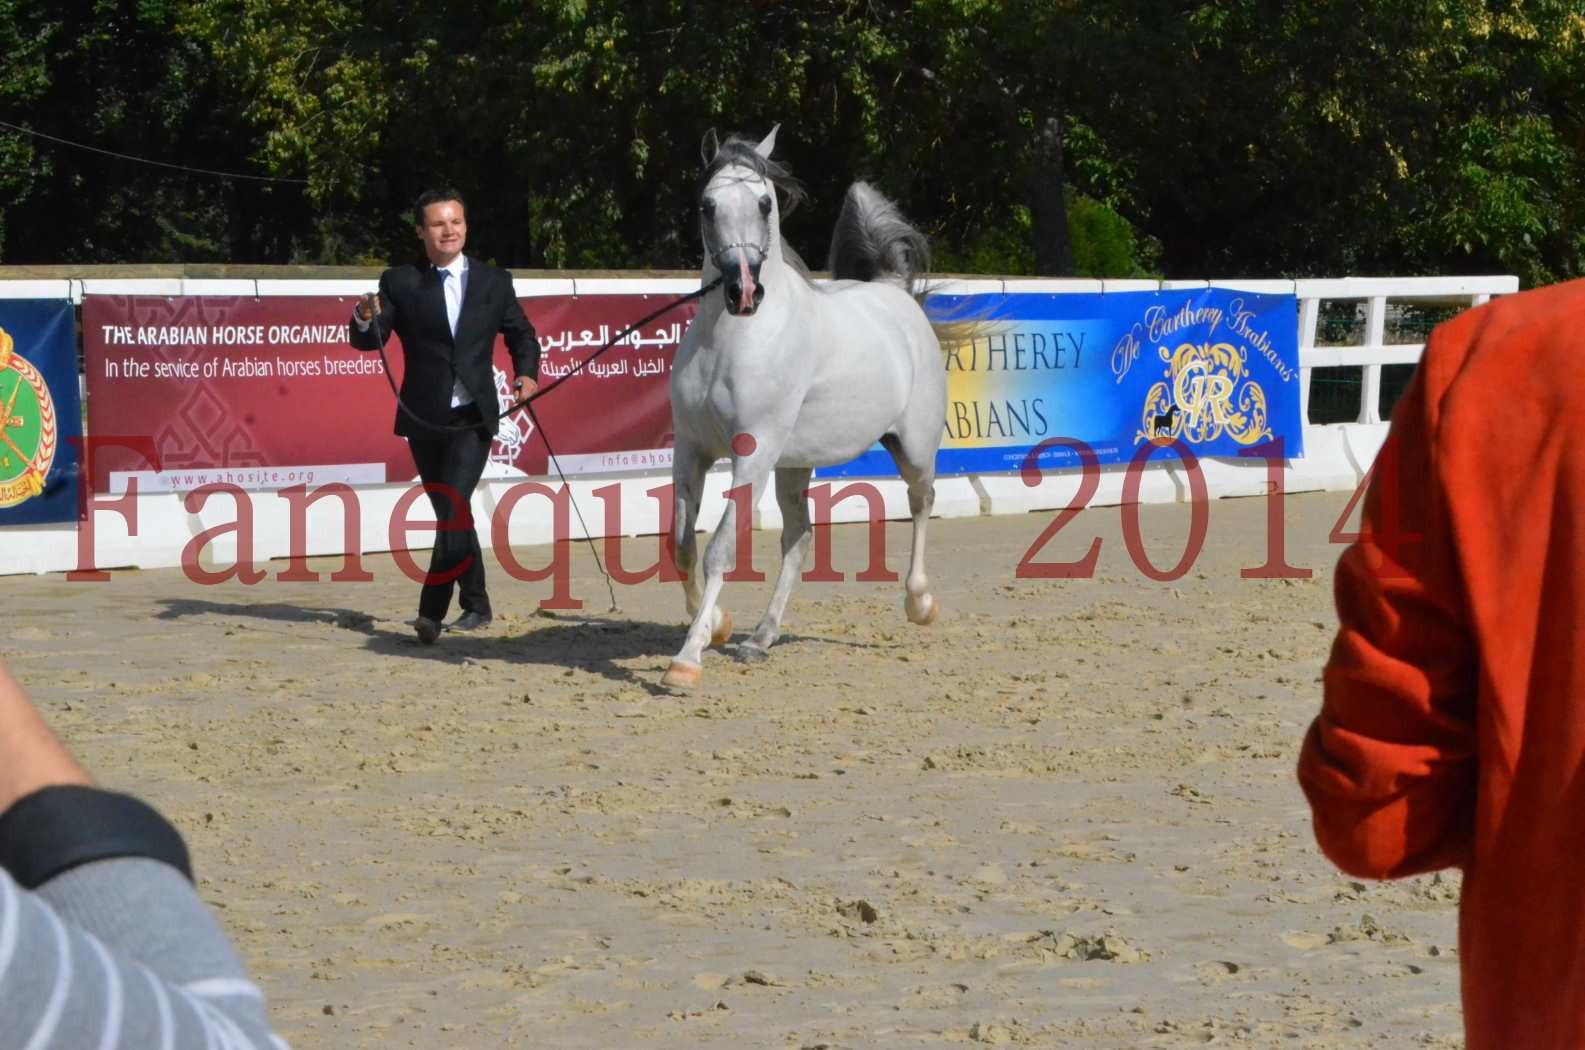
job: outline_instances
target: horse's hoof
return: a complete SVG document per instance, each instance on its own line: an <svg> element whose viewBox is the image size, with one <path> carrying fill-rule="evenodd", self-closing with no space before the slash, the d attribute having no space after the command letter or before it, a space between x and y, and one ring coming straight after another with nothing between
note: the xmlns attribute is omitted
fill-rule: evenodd
<svg viewBox="0 0 1585 1050"><path fill-rule="evenodd" d="M667 688L687 689L698 685L702 676L702 667L674 660L660 682Z"/></svg>
<svg viewBox="0 0 1585 1050"><path fill-rule="evenodd" d="M940 610L940 602L931 596L927 596L922 600L930 602L922 613L916 611L914 599L910 598L905 601L905 612L909 620L917 626L930 626L936 619Z"/></svg>
<svg viewBox="0 0 1585 1050"><path fill-rule="evenodd" d="M734 656L738 662L748 664L756 664L766 661L769 655L767 650L751 643L744 643L735 650Z"/></svg>
<svg viewBox="0 0 1585 1050"><path fill-rule="evenodd" d="M733 625L730 614L721 609L719 622L711 636L710 643L711 647L720 647L730 639Z"/></svg>

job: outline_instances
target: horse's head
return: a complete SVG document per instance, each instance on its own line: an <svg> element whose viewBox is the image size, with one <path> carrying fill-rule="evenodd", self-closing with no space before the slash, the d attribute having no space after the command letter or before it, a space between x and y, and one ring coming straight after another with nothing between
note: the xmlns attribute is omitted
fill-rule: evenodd
<svg viewBox="0 0 1585 1050"><path fill-rule="evenodd" d="M776 128L757 144L735 135L711 149L699 199L701 230L707 265L720 271L727 310L734 315L753 315L767 293L761 275L766 262L780 253L778 188L788 193L790 202L798 191L785 167L770 159L776 136Z"/></svg>

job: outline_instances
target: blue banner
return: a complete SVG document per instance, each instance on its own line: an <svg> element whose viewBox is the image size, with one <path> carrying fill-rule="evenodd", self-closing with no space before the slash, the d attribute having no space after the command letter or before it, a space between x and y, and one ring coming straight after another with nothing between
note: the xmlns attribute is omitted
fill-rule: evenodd
<svg viewBox="0 0 1585 1050"><path fill-rule="evenodd" d="M1181 441L1198 456L1231 457L1281 437L1287 459L1303 455L1296 297L1214 289L1093 294L1005 294L931 297L925 304L940 337L948 382L948 402L937 474L1017 472L1032 449L1049 439L1063 438L1088 444L1100 464L1128 462L1143 444ZM816 471L819 476L893 476L897 471L880 445L849 463ZM1067 444L1042 449L1038 462L1047 468L1079 466L1079 452Z"/></svg>
<svg viewBox="0 0 1585 1050"><path fill-rule="evenodd" d="M68 300L0 300L0 526L73 521L78 515L79 458L82 429L74 309Z"/></svg>

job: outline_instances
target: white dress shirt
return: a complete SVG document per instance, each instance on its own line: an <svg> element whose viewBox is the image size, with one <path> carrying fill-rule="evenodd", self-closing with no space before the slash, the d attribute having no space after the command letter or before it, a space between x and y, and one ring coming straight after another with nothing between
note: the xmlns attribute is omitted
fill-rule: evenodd
<svg viewBox="0 0 1585 1050"><path fill-rule="evenodd" d="M436 268L442 279L449 326L455 338L462 303L465 295L468 276L467 256L459 254L448 266ZM473 398L459 378L454 383L451 405L453 409L473 403Z"/></svg>

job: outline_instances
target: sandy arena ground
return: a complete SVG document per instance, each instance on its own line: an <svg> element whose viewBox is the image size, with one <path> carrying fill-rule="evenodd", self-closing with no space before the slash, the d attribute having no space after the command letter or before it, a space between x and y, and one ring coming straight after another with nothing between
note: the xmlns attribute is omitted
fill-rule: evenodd
<svg viewBox="0 0 1585 1050"><path fill-rule="evenodd" d="M376 1048L876 1048L995 1044L1036 1047L1460 1047L1455 874L1372 886L1343 878L1317 853L1293 770L1333 631L1331 529L1349 495L1292 496L1287 504L1288 561L1315 570L1311 580L1243 581L1238 570L1265 560L1265 502L1256 498L1212 503L1205 551L1179 581L1152 582L1127 557L1118 507L1085 510L1042 555L1075 558L1099 535L1102 560L1092 580L1015 580L1014 569L1052 515L932 522L929 571L945 612L931 629L910 628L901 614L901 584L861 583L863 527L834 529L838 583L800 585L772 660L749 668L713 652L696 692L669 696L657 684L683 633L679 586L618 587L615 614L585 547L573 554L582 613L535 613L548 585L511 582L489 561L497 621L487 634L418 647L408 627L418 590L386 557L368 559L375 583L277 583L197 586L177 570L116 573L109 583L67 583L63 576L5 578L7 623L0 650L71 746L108 785L140 793L173 817L191 843L202 888L270 998L278 1027L297 1050ZM1188 531L1187 506L1143 507L1145 546L1160 566L1176 562ZM725 596L743 638L762 610L769 584L731 584ZM907 529L889 527L890 567L906 569ZM777 536L758 533L755 567L774 567ZM651 537L625 545L631 567L654 557ZM544 563L544 549L516 552L525 565Z"/></svg>

